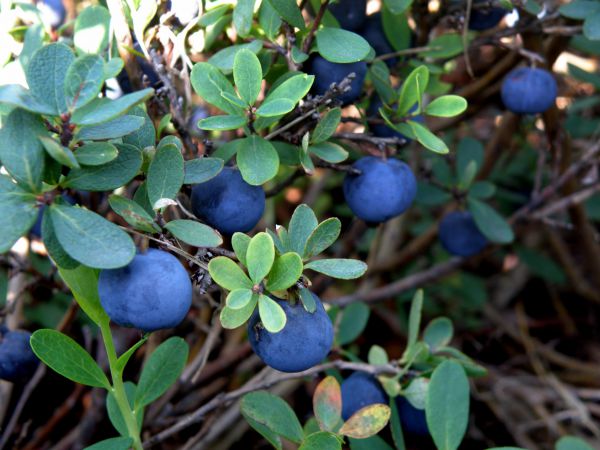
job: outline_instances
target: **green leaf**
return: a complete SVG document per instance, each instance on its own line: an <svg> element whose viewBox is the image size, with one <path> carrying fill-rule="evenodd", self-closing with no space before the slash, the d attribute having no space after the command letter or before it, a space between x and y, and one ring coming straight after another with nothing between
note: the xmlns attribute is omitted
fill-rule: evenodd
<svg viewBox="0 0 600 450"><path fill-rule="evenodd" d="M449 152L447 145L427 128L420 123L408 120L407 124L408 123L413 131L418 142L428 149L434 152L441 154L445 154Z"/></svg>
<svg viewBox="0 0 600 450"><path fill-rule="evenodd" d="M397 15L401 14L410 7L414 0L384 0L384 5L392 14Z"/></svg>
<svg viewBox="0 0 600 450"><path fill-rule="evenodd" d="M145 231L149 233L155 233L160 231L160 227L155 223L153 218L147 213L145 209L136 202L128 199L119 195L111 195L108 200L108 202L113 210L124 219L127 223L141 231Z"/></svg>
<svg viewBox="0 0 600 450"><path fill-rule="evenodd" d="M184 168L184 184L194 184L203 183L213 178L220 173L224 165L224 161L218 158L204 157L202 158L198 158L193 160L185 161Z"/></svg>
<svg viewBox="0 0 600 450"><path fill-rule="evenodd" d="M351 343L361 335L367 324L370 314L370 308L364 303L360 302L356 302L350 304L341 311L341 319L338 324L336 339L336 341L339 346L343 346Z"/></svg>
<svg viewBox="0 0 600 450"><path fill-rule="evenodd" d="M68 269L60 267L58 268L60 276L65 283L69 288L78 304L88 317L96 324L108 323L109 319L106 313L101 305L98 293L98 281L99 271L85 266L79 266L72 269Z"/></svg>
<svg viewBox="0 0 600 450"><path fill-rule="evenodd" d="M116 437L103 440L85 448L84 450L128 450L133 443L133 439L129 437Z"/></svg>
<svg viewBox="0 0 600 450"><path fill-rule="evenodd" d="M369 43L361 36L355 33L339 28L323 27L316 32L316 42L318 51L322 57L329 61L336 63L351 63L363 60L367 57L371 49Z"/></svg>
<svg viewBox="0 0 600 450"><path fill-rule="evenodd" d="M197 247L216 247L222 244L223 240L219 232L206 225L196 221L182 219L180 220L174 220L167 223L164 228L171 232L176 238L181 240L190 245Z"/></svg>
<svg viewBox="0 0 600 450"><path fill-rule="evenodd" d="M283 108L284 105L290 105L289 100L295 105L308 93L314 81L314 76L301 73L295 73L290 72L288 77L283 80L280 84L274 83L270 91L263 102L262 108L270 104L269 108ZM258 129L266 128L276 122L278 116L272 117L263 117L256 121L255 126ZM275 103L275 100L285 99L289 102L279 102Z"/></svg>
<svg viewBox="0 0 600 450"><path fill-rule="evenodd" d="M291 25L302 30L306 29L305 28L305 22L300 10L297 5L295 0L265 0L276 10L280 17Z"/></svg>
<svg viewBox="0 0 600 450"><path fill-rule="evenodd" d="M198 122L198 126L200 129L207 130L221 131L238 129L242 127L247 124L247 119L245 116L237 115L220 115L202 119Z"/></svg>
<svg viewBox="0 0 600 450"><path fill-rule="evenodd" d="M390 398L389 403L391 409L390 428L392 436L393 441L397 450L405 450L406 448L401 422L400 416L397 403L395 398Z"/></svg>
<svg viewBox="0 0 600 450"><path fill-rule="evenodd" d="M35 52L27 68L26 74L27 82L31 95L39 102L48 106L52 111L54 116L67 111L67 107L65 97L65 80L68 69L75 57L71 49L64 44L60 43L52 43L41 48Z"/></svg>
<svg viewBox="0 0 600 450"><path fill-rule="evenodd" d="M376 60L370 65L369 74L379 98L386 104L390 104L394 102L397 96L396 92L392 87L390 80L390 74L389 69L383 61Z"/></svg>
<svg viewBox="0 0 600 450"><path fill-rule="evenodd" d="M362 261L351 259L322 259L320 260L312 261L306 264L304 268L322 273L331 277L341 279L355 279L360 277L367 271L367 265Z"/></svg>
<svg viewBox="0 0 600 450"><path fill-rule="evenodd" d="M49 155L55 160L61 164L66 166L70 168L79 168L79 164L71 150L68 148L63 146L51 137L45 136L40 136L39 139Z"/></svg>
<svg viewBox="0 0 600 450"><path fill-rule="evenodd" d="M118 268L127 265L133 258L135 254L135 247L129 236L117 226L95 213L78 207L54 204L50 206L50 215L56 236L64 250L75 260L90 267L104 269Z"/></svg>
<svg viewBox="0 0 600 450"><path fill-rule="evenodd" d="M252 290L248 289L237 289L232 291L227 295L226 300L226 306L233 310L238 310L246 307L253 301L254 305L258 301L258 297L256 293L255 295ZM252 299L254 295L256 298Z"/></svg>
<svg viewBox="0 0 600 450"><path fill-rule="evenodd" d="M279 304L269 297L261 294L258 299L258 305L260 318L265 329L271 333L277 333L283 329L287 320L284 310Z"/></svg>
<svg viewBox="0 0 600 450"><path fill-rule="evenodd" d="M182 372L187 361L188 355L188 345L182 338L176 337L171 337L156 348L147 361L142 371L136 391L135 400L136 409L142 407L151 403L165 393L170 386L175 382Z"/></svg>
<svg viewBox="0 0 600 450"><path fill-rule="evenodd" d="M267 37L270 41L274 41L279 32L282 22L278 13L271 5L269 1L265 0L261 4L259 12L259 23L261 28L265 33Z"/></svg>
<svg viewBox="0 0 600 450"><path fill-rule="evenodd" d="M232 247L239 261L245 266L247 266L246 256L247 252L248 246L251 240L249 236L241 232L237 232L233 234L231 239Z"/></svg>
<svg viewBox="0 0 600 450"><path fill-rule="evenodd" d="M135 116L145 119L143 126L133 132L126 135L122 138L123 143L133 145L142 150L148 147L154 147L156 140L156 132L152 120L146 112L141 106L134 106L127 114Z"/></svg>
<svg viewBox="0 0 600 450"><path fill-rule="evenodd" d="M342 446L340 441L334 433L323 431L319 431L321 432L316 432L309 435L305 438L298 450L341 450Z"/></svg>
<svg viewBox="0 0 600 450"><path fill-rule="evenodd" d="M572 436L563 436L556 444L556 450L591 450L594 449L583 440L583 439Z"/></svg>
<svg viewBox="0 0 600 450"><path fill-rule="evenodd" d="M499 214L490 206L472 197L468 199L468 207L479 230L484 234L486 238L493 242L504 244L511 243L514 239L514 234L510 226L503 217Z"/></svg>
<svg viewBox="0 0 600 450"><path fill-rule="evenodd" d="M249 137L238 141L237 162L243 178L246 182L252 185L261 185L275 177L279 167L279 160L277 152L271 143L260 136L253 135Z"/></svg>
<svg viewBox="0 0 600 450"><path fill-rule="evenodd" d="M575 19L583 20L600 11L600 5L597 1L591 0L577 0L561 5L559 9L559 13L563 16L568 18Z"/></svg>
<svg viewBox="0 0 600 450"><path fill-rule="evenodd" d="M363 439L374 435L383 429L389 420L391 413L389 406L382 404L372 404L361 409L355 413L343 424L338 433L352 438Z"/></svg>
<svg viewBox="0 0 600 450"><path fill-rule="evenodd" d="M275 260L272 268L269 273L266 287L270 292L284 290L294 285L298 281L302 274L303 267L302 260L298 254L294 252L289 252L275 258Z"/></svg>
<svg viewBox="0 0 600 450"><path fill-rule="evenodd" d="M451 58L460 54L463 52L463 43L461 34L457 33L449 33L438 36L430 41L427 45L433 50L426 51L421 53L421 56L435 59L440 58Z"/></svg>
<svg viewBox="0 0 600 450"><path fill-rule="evenodd" d="M273 432L265 426L255 421L248 417L245 417L246 420L251 427L260 434L277 450L283 450L282 442L280 436ZM262 4L266 4L266 0Z"/></svg>
<svg viewBox="0 0 600 450"><path fill-rule="evenodd" d="M259 284L269 273L274 263L275 253L274 244L272 238L265 232L260 232L251 239L247 249L246 260L250 278L255 284Z"/></svg>
<svg viewBox="0 0 600 450"><path fill-rule="evenodd" d="M124 62L121 58L117 57L113 57L107 61L106 61L104 69L104 76L105 80L117 77L119 73L123 70Z"/></svg>
<svg viewBox="0 0 600 450"><path fill-rule="evenodd" d="M342 398L340 386L335 377L331 376L326 376L319 384L315 390L313 397L313 408L315 416L319 424L320 430L335 432L342 419L341 413L342 409Z"/></svg>
<svg viewBox="0 0 600 450"><path fill-rule="evenodd" d="M67 109L71 111L75 110L87 104L98 96L104 82L104 62L101 57L94 55L84 55L74 60L67 70L64 85L65 98Z"/></svg>
<svg viewBox="0 0 600 450"><path fill-rule="evenodd" d="M251 50L243 49L236 53L234 60L233 74L235 85L242 99L249 105L253 105L261 91L262 77L262 70L260 62L257 56Z"/></svg>
<svg viewBox="0 0 600 450"><path fill-rule="evenodd" d="M245 395L241 400L240 409L243 416L251 419L265 426L275 433L296 444L300 444L304 437L302 428L294 412L286 402L282 399L265 391L257 391Z"/></svg>
<svg viewBox="0 0 600 450"><path fill-rule="evenodd" d="M318 221L314 213L310 207L304 204L300 204L295 210L289 223L288 242L288 249L302 255L303 255L309 237L318 226Z"/></svg>
<svg viewBox="0 0 600 450"><path fill-rule="evenodd" d="M227 92L222 92L222 94L221 94L224 98L235 106L240 107L238 108L246 109L248 106L245 102L236 95L233 95Z"/></svg>
<svg viewBox="0 0 600 450"><path fill-rule="evenodd" d="M246 323L254 311L258 301L258 295L252 295L249 303L240 309L233 309L226 306L221 310L220 319L222 326L227 329L234 329Z"/></svg>
<svg viewBox="0 0 600 450"><path fill-rule="evenodd" d="M54 231L49 208L44 208L42 223L42 235L44 244L48 253L59 269L61 268L68 269L74 269L81 265L68 255L59 242Z"/></svg>
<svg viewBox="0 0 600 450"><path fill-rule="evenodd" d="M99 99L95 99L83 107L77 110L73 113L71 121L78 125L95 125L104 123L123 115L130 110L134 106L150 98L154 95L154 89L148 88L131 93L114 100L108 100L103 98Z"/></svg>
<svg viewBox="0 0 600 450"><path fill-rule="evenodd" d="M106 408L109 419L116 430L123 436L128 436L129 432L127 426L117 402L112 391L107 393L106 400ZM124 388L129 405L133 409L135 405L134 404L136 388L135 384L131 382L124 382ZM143 408L136 411L136 416L138 427L141 431L141 427L143 420Z"/></svg>
<svg viewBox="0 0 600 450"><path fill-rule="evenodd" d="M286 114L294 109L295 103L291 100L287 98L279 98L275 99L266 101L257 109L256 114L259 117L273 117L280 116Z"/></svg>
<svg viewBox="0 0 600 450"><path fill-rule="evenodd" d="M230 291L237 289L253 289L253 283L237 264L232 260L226 257L220 256L210 260L208 266L209 272L213 280L222 287Z"/></svg>
<svg viewBox="0 0 600 450"><path fill-rule="evenodd" d="M107 48L110 30L110 23L111 17L109 12L104 6L87 6L78 14L75 21L73 41L77 52L81 54L98 54L102 52Z"/></svg>
<svg viewBox="0 0 600 450"><path fill-rule="evenodd" d="M407 346L407 351L416 344L419 335L423 303L423 290L419 288L415 293L412 300L411 307L409 315L409 326Z"/></svg>
<svg viewBox="0 0 600 450"><path fill-rule="evenodd" d="M0 159L7 172L16 180L34 192L40 191L44 167L44 149L38 136L46 136L47 132L39 116L32 114L20 109L14 109L7 117L3 117L0 133L0 139L3 143L0 147Z"/></svg>
<svg viewBox="0 0 600 450"><path fill-rule="evenodd" d="M317 144L325 141L331 137L336 130L340 122L341 118L341 108L337 107L330 110L323 116L321 118L313 132L310 140L311 144Z"/></svg>
<svg viewBox="0 0 600 450"><path fill-rule="evenodd" d="M459 176L465 172L470 162L475 161L477 168L481 167L484 159L484 148L480 141L467 137L460 140L457 150L456 159L456 171Z"/></svg>
<svg viewBox="0 0 600 450"><path fill-rule="evenodd" d="M348 440L350 444L350 450L394 450L384 439L377 435L375 435L365 439L359 439L349 438ZM396 450L404 450L403 448L397 447Z"/></svg>
<svg viewBox="0 0 600 450"><path fill-rule="evenodd" d="M341 229L341 223L339 219L335 218L329 218L318 225L313 231L307 239L303 254L304 260L309 259L319 254L332 245L338 239Z"/></svg>
<svg viewBox="0 0 600 450"><path fill-rule="evenodd" d="M586 18L583 24L583 33L586 38L590 40L595 41L600 40L600 7L596 12Z"/></svg>
<svg viewBox="0 0 600 450"><path fill-rule="evenodd" d="M125 368L130 359L135 353L149 338L149 334L146 334L137 342L124 353L118 357L116 364L116 369L119 374L122 375Z"/></svg>
<svg viewBox="0 0 600 450"><path fill-rule="evenodd" d="M419 377L412 380L408 386L408 387L404 389L403 394L408 402L414 407L418 409L424 410L426 406L426 401L427 393L429 385L429 380L423 377Z"/></svg>
<svg viewBox="0 0 600 450"><path fill-rule="evenodd" d="M35 113L47 115L51 115L55 114L53 108L39 101L32 96L30 92L20 85L14 84L9 84L0 86L0 103L23 109Z"/></svg>
<svg viewBox="0 0 600 450"><path fill-rule="evenodd" d="M369 350L368 356L368 360L369 364L374 365L383 365L388 364L389 360L387 353L381 346L377 345L373 345Z"/></svg>
<svg viewBox="0 0 600 450"><path fill-rule="evenodd" d="M129 134L141 128L145 122L143 118L131 115L126 115L98 125L81 127L76 134L76 139L81 140L90 140L113 139L119 138Z"/></svg>
<svg viewBox="0 0 600 450"><path fill-rule="evenodd" d="M126 144L115 144L119 152L118 157L108 163L98 166L85 166L78 169L74 169L69 172L62 184L63 186L78 190L95 191L109 191L123 186L133 179L137 175L142 163L142 154L136 147Z"/></svg>
<svg viewBox="0 0 600 450"><path fill-rule="evenodd" d="M219 69L224 74L230 74L233 69L235 57L238 52L245 49L257 53L262 49L262 41L257 39L245 44L231 45L224 48L209 58L208 63Z"/></svg>
<svg viewBox="0 0 600 450"><path fill-rule="evenodd" d="M423 338L424 342L428 344L432 353L441 347L448 345L453 336L453 325L451 320L446 317L438 317L430 322L424 330Z"/></svg>
<svg viewBox="0 0 600 450"><path fill-rule="evenodd" d="M422 65L413 70L406 78L399 91L397 114L400 117L408 115L410 110L417 104L420 104L421 100L429 82L429 71L427 67Z"/></svg>
<svg viewBox="0 0 600 450"><path fill-rule="evenodd" d="M222 93L225 92L235 96L234 88L228 80L218 68L209 63L198 63L194 65L191 74L191 82L195 92L207 102L220 109L230 114L237 115L241 113L241 108L233 105L222 97Z"/></svg>
<svg viewBox="0 0 600 450"><path fill-rule="evenodd" d="M426 106L425 111L426 115L441 117L453 117L462 114L466 109L468 105L467 101L462 97L455 95L447 95L436 98Z"/></svg>
<svg viewBox="0 0 600 450"><path fill-rule="evenodd" d="M469 384L464 369L456 362L448 360L439 365L433 372L428 390L426 402L426 414L428 427L432 437L438 449L443 450L454 450L458 449L467 428L469 416Z"/></svg>
<svg viewBox="0 0 600 450"><path fill-rule="evenodd" d="M304 309L308 312L313 314L316 310L316 304L315 297L309 289L305 288L301 288L299 291L300 299L302 302Z"/></svg>
<svg viewBox="0 0 600 450"><path fill-rule="evenodd" d="M179 149L174 144L169 144L159 148L156 153L148 169L147 184L148 197L153 208L157 209L156 205L159 200L164 199L174 199L183 184L184 176L184 162L183 157Z"/></svg>
<svg viewBox="0 0 600 450"><path fill-rule="evenodd" d="M236 29L238 35L245 38L249 35L252 24L252 20L255 0L238 0L234 8L233 13L233 22Z"/></svg>
<svg viewBox="0 0 600 450"><path fill-rule="evenodd" d="M477 199L488 199L492 197L495 193L496 189L495 185L489 182L485 181L477 181L471 186L468 195Z"/></svg>
<svg viewBox="0 0 600 450"><path fill-rule="evenodd" d="M69 337L55 330L47 329L41 329L33 333L30 339L30 345L37 357L49 367L61 375L70 380L78 383L90 386L110 389L111 386L107 378L98 365L93 359L79 344Z"/></svg>
<svg viewBox="0 0 600 450"><path fill-rule="evenodd" d="M97 166L105 164L117 158L118 154L117 148L112 144L108 142L91 142L76 149L75 156L76 160L80 164L91 166Z"/></svg>

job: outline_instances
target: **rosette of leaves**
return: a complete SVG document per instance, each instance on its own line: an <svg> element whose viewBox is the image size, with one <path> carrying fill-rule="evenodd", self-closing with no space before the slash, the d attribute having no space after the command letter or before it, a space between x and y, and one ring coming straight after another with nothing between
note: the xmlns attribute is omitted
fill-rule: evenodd
<svg viewBox="0 0 600 450"><path fill-rule="evenodd" d="M233 259L223 256L213 258L208 265L210 275L217 284L229 292L220 316L224 328L236 328L248 320L257 306L263 324L267 330L274 333L282 330L286 323L286 317L284 311L271 297L285 298L291 301L300 301L308 312L314 312L316 307L313 297L308 288L311 280L302 273L306 268L335 278L352 279L362 276L368 267L364 262L352 259L313 259L332 245L339 236L341 225L337 218L331 218L319 223L313 211L307 205L300 205L295 211L290 222L289 231L282 227L278 228L277 233L271 231L261 232L251 238L243 233L235 233L232 237L232 245L239 263L247 269L247 274Z"/></svg>
<svg viewBox="0 0 600 450"><path fill-rule="evenodd" d="M252 428L261 434L274 448L282 449L282 438L299 445L299 449L310 450L341 450L345 438L358 439L365 439L374 436L386 426L391 414L390 406L382 404L372 404L361 409L344 422L341 415L342 407L342 399L340 385L334 376L328 376L319 383L313 395L313 410L315 418L308 421L303 427L289 404L279 397L264 391L259 391L247 394L242 399L240 407L242 414Z"/></svg>
<svg viewBox="0 0 600 450"><path fill-rule="evenodd" d="M430 78L430 72L426 65L422 65L414 69L404 80L399 89L393 89L389 80L389 71L385 65L380 63L372 67L371 71L376 89L384 105L379 110L380 115L390 127L407 137L416 140L427 149L437 153L444 154L449 152L448 146L422 123L414 119L418 116L453 117L461 114L467 109L467 101L462 97L455 95L442 95L425 105L423 97L428 87Z"/></svg>

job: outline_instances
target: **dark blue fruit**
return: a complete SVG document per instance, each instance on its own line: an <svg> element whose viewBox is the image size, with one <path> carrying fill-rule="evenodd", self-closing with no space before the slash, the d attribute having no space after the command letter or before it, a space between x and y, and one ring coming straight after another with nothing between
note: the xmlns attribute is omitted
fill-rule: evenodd
<svg viewBox="0 0 600 450"><path fill-rule="evenodd" d="M328 7L330 11L338 21L341 28L352 31L359 29L364 22L366 17L366 0L339 0L335 3L330 3Z"/></svg>
<svg viewBox="0 0 600 450"><path fill-rule="evenodd" d="M342 382L341 386L342 404L342 419L347 420L355 413L359 410L367 406L374 404L388 404L388 398L385 392L382 388L378 380L372 375L362 372L354 372L352 375Z"/></svg>
<svg viewBox="0 0 600 450"><path fill-rule="evenodd" d="M441 221L439 225L439 238L442 245L450 254L457 256L462 256L467 257L478 253L486 247L488 242L477 226L470 212L455 211L446 215Z"/></svg>
<svg viewBox="0 0 600 450"><path fill-rule="evenodd" d="M352 81L350 85L351 89L337 98L345 105L352 103L360 96L367 71L367 64L363 61L345 64L333 63L317 55L310 59L306 69L308 73L315 75L315 80L312 87L312 93L322 95L327 91L333 83L339 83L347 76L351 73L355 73L356 77Z"/></svg>
<svg viewBox="0 0 600 450"><path fill-rule="evenodd" d="M502 85L501 92L502 99L507 109L518 114L531 114L542 113L554 105L557 95L557 85L555 79L549 71L537 68L522 67L514 70L509 73L504 80Z"/></svg>
<svg viewBox="0 0 600 450"><path fill-rule="evenodd" d="M197 0L168 0L167 3L167 9L171 12L173 12L175 16L182 25L186 25L192 21L198 15L199 11L199 6Z"/></svg>
<svg viewBox="0 0 600 450"><path fill-rule="evenodd" d="M385 124L375 124L368 126L375 136L385 138L398 138L405 139L408 143L412 140ZM367 110L368 117L380 118L379 109L384 105L376 94L371 101ZM423 123L424 121L422 114L411 118L412 121ZM410 110L409 112L414 112L418 108L418 104L415 104Z"/></svg>
<svg viewBox="0 0 600 450"><path fill-rule="evenodd" d="M404 431L408 433L420 436L424 436L429 434L429 431L426 419L426 414L425 410L415 408L410 402L403 397L401 396L396 398L396 403L398 408L402 426Z"/></svg>
<svg viewBox="0 0 600 450"><path fill-rule="evenodd" d="M487 8L483 9L479 8L472 8L469 23L469 29L477 31L487 30L496 26L508 12L502 8Z"/></svg>
<svg viewBox="0 0 600 450"><path fill-rule="evenodd" d="M41 18L44 23L54 29L58 28L64 23L66 16L66 11L64 6L62 0L42 0L37 2L37 6L40 12Z"/></svg>
<svg viewBox="0 0 600 450"><path fill-rule="evenodd" d="M39 361L33 352L30 346L30 340L31 334L26 331L9 331L5 328L0 326L0 379L6 380L12 382L17 382L24 381L31 377L36 369Z"/></svg>
<svg viewBox="0 0 600 450"><path fill-rule="evenodd" d="M238 170L230 167L225 167L217 176L204 183L199 184L193 187L191 201L193 211L196 216L225 235L230 235L236 232L247 232L254 228L262 216L265 206L265 193L261 186L253 186L245 182Z"/></svg>
<svg viewBox="0 0 600 450"><path fill-rule="evenodd" d="M266 365L283 372L300 372L320 363L328 354L333 343L333 326L319 298L313 294L317 307L315 313L308 313L300 301L293 305L285 300L275 299L283 309L287 318L287 322L284 328L278 333L269 333L260 323L260 319L257 309L253 314L248 323L248 337L253 350Z"/></svg>
<svg viewBox="0 0 600 450"><path fill-rule="evenodd" d="M381 15L379 12L368 17L359 33L362 37L366 39L374 50L377 56L388 54L394 52L394 49L386 37L381 20ZM392 58L384 60L388 66L392 66L396 64L398 60L397 58Z"/></svg>
<svg viewBox="0 0 600 450"><path fill-rule="evenodd" d="M367 156L356 161L352 167L361 171L360 175L348 173L344 181L343 188L346 201L349 206L356 216L368 223L381 223L404 212L412 203L415 197L417 189L416 181L412 171L408 165L403 162L393 158L383 159L372 156Z"/></svg>
<svg viewBox="0 0 600 450"><path fill-rule="evenodd" d="M191 306L192 294L192 286L189 275L179 260L169 253L155 249L149 249L144 253L137 254L129 265L118 269L102 270L100 273L98 287L101 304L112 321L122 326L137 328L147 332L162 329L176 327L185 317Z"/></svg>
<svg viewBox="0 0 600 450"><path fill-rule="evenodd" d="M198 122L203 119L209 117L209 113L204 107L200 106L196 106L193 110L188 121L187 127L189 134L195 137L201 137L205 136L206 132L198 127Z"/></svg>

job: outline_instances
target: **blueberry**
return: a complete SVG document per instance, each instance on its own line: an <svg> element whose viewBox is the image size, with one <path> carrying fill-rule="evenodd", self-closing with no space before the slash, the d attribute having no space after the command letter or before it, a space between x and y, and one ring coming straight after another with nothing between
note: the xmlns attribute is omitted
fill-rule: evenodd
<svg viewBox="0 0 600 450"><path fill-rule="evenodd" d="M64 22L66 18L66 11L64 6L62 0L42 0L37 3L38 10L39 9L42 21L47 25L54 29L59 28Z"/></svg>
<svg viewBox="0 0 600 450"><path fill-rule="evenodd" d="M209 112L204 107L200 106L195 106L188 120L187 128L190 135L197 137L204 137L206 132L198 127L198 122L202 119L209 117Z"/></svg>
<svg viewBox="0 0 600 450"><path fill-rule="evenodd" d="M467 257L478 253L485 248L488 242L477 226L470 212L455 211L446 215L441 221L439 225L439 238L442 245L450 254L457 256L462 256Z"/></svg>
<svg viewBox="0 0 600 450"><path fill-rule="evenodd" d="M370 129L375 136L385 138L401 138L409 142L412 140L385 124L375 124L370 126ZM378 95L375 95L371 101L367 110L368 117L381 118L378 111L384 105ZM410 120L421 123L425 121L422 115L417 115ZM412 113L418 108L418 104L416 104L408 111Z"/></svg>
<svg viewBox="0 0 600 450"><path fill-rule="evenodd" d="M174 15L178 20L184 26L188 24L198 15L199 11L199 6L197 0L167 0L167 8L169 11L174 13Z"/></svg>
<svg viewBox="0 0 600 450"><path fill-rule="evenodd" d="M372 156L367 156L356 161L352 167L361 171L360 175L349 173L344 180L343 189L346 201L349 206L356 216L368 223L381 223L404 212L412 203L415 197L417 189L416 181L412 171L408 165L396 159L390 158L386 160Z"/></svg>
<svg viewBox="0 0 600 450"><path fill-rule="evenodd" d="M0 327L0 379L15 382L25 381L32 376L36 369L39 361L33 352L30 345L30 340L31 334L26 331L9 331L4 327Z"/></svg>
<svg viewBox="0 0 600 450"><path fill-rule="evenodd" d="M341 28L352 31L359 29L366 19L366 0L339 0L335 3L330 3L328 7L330 11L337 20Z"/></svg>
<svg viewBox="0 0 600 450"><path fill-rule="evenodd" d="M312 88L313 94L323 95L330 87L332 83L340 83L345 77L351 73L355 73L356 77L352 80L349 91L337 97L345 105L352 103L360 97L361 92L367 71L367 64L363 61L345 64L331 62L317 55L310 59L306 68L308 73L315 75L315 79Z"/></svg>
<svg viewBox="0 0 600 450"><path fill-rule="evenodd" d="M245 182L238 170L230 167L225 167L217 176L204 183L199 184L193 187L191 200L193 213L201 219L224 234L230 235L236 232L247 232L254 228L262 216L265 206L265 193L261 186L253 186Z"/></svg>
<svg viewBox="0 0 600 450"><path fill-rule="evenodd" d="M549 71L537 68L522 67L514 70L509 73L504 80L502 85L501 92L502 99L507 109L518 114L532 114L541 113L553 106L557 95L557 85L555 79Z"/></svg>
<svg viewBox="0 0 600 450"><path fill-rule="evenodd" d="M192 294L192 286L189 275L179 260L172 255L164 251L155 249L149 249L144 253L137 254L129 265L118 269L102 270L99 277L98 289L101 303L111 320L122 326L137 328L147 332L177 326L185 317L191 306Z"/></svg>
<svg viewBox="0 0 600 450"><path fill-rule="evenodd" d="M429 434L429 431L426 419L426 414L425 410L415 408L410 402L400 395L396 400L396 401L403 430L408 433L420 436L424 436Z"/></svg>
<svg viewBox="0 0 600 450"><path fill-rule="evenodd" d="M293 305L287 301L279 299L275 299L283 309L288 320L283 330L277 333L270 333L259 324L260 320L258 311L254 312L248 323L248 332L249 340L253 350L266 365L283 372L298 372L303 371L320 363L328 354L333 343L333 325L317 295L313 294L317 307L315 313L308 313L300 301Z"/></svg>
<svg viewBox="0 0 600 450"><path fill-rule="evenodd" d="M502 8L472 8L469 23L469 29L477 31L487 30L496 26L508 12Z"/></svg>
<svg viewBox="0 0 600 450"><path fill-rule="evenodd" d="M381 15L379 12L368 17L359 33L364 38L365 38L374 50L377 56L388 54L394 52L394 49L386 37L381 20ZM384 61L389 66L393 66L398 62L398 58L391 58Z"/></svg>
<svg viewBox="0 0 600 450"><path fill-rule="evenodd" d="M342 382L341 386L342 404L342 419L347 420L355 413L359 410L367 406L380 403L388 405L388 398L385 392L382 388L378 380L372 375L362 372L354 372L352 375Z"/></svg>

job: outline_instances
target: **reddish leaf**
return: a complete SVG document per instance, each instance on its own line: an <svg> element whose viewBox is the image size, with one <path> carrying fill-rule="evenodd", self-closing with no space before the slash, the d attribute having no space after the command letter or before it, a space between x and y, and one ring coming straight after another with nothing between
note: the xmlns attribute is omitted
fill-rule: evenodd
<svg viewBox="0 0 600 450"><path fill-rule="evenodd" d="M320 382L315 391L313 398L313 407L315 415L321 429L334 432L341 420L341 410L342 406L341 399L341 392L339 384L333 376L328 376Z"/></svg>

